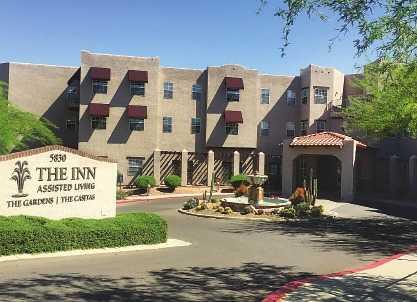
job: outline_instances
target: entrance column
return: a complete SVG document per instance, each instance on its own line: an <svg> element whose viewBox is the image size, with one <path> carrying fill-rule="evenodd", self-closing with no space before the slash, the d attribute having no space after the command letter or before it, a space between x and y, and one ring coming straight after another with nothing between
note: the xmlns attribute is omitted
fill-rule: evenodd
<svg viewBox="0 0 417 302"><path fill-rule="evenodd" d="M413 197L417 197L417 155L412 155L409 160L409 187L410 195Z"/></svg>
<svg viewBox="0 0 417 302"><path fill-rule="evenodd" d="M390 157L389 164L389 185L390 193L394 196L398 193L400 184L399 165L399 159L400 159L398 155L393 155Z"/></svg>
<svg viewBox="0 0 417 302"><path fill-rule="evenodd" d="M265 154L263 152L259 152L258 157L258 171L260 175L264 175L265 173Z"/></svg>
<svg viewBox="0 0 417 302"><path fill-rule="evenodd" d="M291 150L289 146L290 144L290 140L287 140L283 142L282 165L281 164L282 170L282 193L284 197L288 197L292 194L293 186L293 161L296 156L293 153L296 151Z"/></svg>
<svg viewBox="0 0 417 302"><path fill-rule="evenodd" d="M343 201L350 202L354 200L354 169L356 157L356 143L352 138L343 140L343 143L342 155L340 159L342 166L341 177L341 200Z"/></svg>
<svg viewBox="0 0 417 302"><path fill-rule="evenodd" d="M181 153L181 186L186 186L188 182L187 180L188 174L187 172L188 168L188 151L184 149Z"/></svg>
<svg viewBox="0 0 417 302"><path fill-rule="evenodd" d="M211 184L214 172L214 152L211 150L208 151L207 168L207 185L210 186Z"/></svg>
<svg viewBox="0 0 417 302"><path fill-rule="evenodd" d="M153 175L155 179L156 185L157 186L161 185L160 184L160 176L161 158L161 152L159 149L155 149L154 151L153 162Z"/></svg>
<svg viewBox="0 0 417 302"><path fill-rule="evenodd" d="M240 172L240 153L238 151L234 151L233 156L233 175L238 175Z"/></svg>

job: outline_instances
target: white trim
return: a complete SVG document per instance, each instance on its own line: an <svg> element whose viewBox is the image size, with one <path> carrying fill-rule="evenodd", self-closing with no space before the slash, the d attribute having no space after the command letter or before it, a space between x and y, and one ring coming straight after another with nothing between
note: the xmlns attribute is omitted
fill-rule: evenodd
<svg viewBox="0 0 417 302"><path fill-rule="evenodd" d="M23 65L40 66L49 67L66 68L70 68L77 69L81 67L77 66L71 66L61 65L45 64L31 63L21 62L17 62L12 61L8 62L0 63L2 64L10 64Z"/></svg>
<svg viewBox="0 0 417 302"><path fill-rule="evenodd" d="M162 249L173 247L181 247L190 246L191 243L176 239L168 239L167 242L158 244L142 245L129 246L121 247L109 248L91 249L79 250L61 251L48 253L30 254L22 254L7 256L0 256L0 262L14 261L19 260L28 260L46 258L66 257L71 256L83 256L90 255L105 254L127 252Z"/></svg>

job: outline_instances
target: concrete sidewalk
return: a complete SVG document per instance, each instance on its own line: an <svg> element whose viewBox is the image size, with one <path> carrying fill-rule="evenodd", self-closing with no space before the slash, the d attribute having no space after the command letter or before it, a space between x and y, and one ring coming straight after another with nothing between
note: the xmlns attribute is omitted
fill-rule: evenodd
<svg viewBox="0 0 417 302"><path fill-rule="evenodd" d="M374 301L417 301L417 247L414 247L410 252L394 255L371 263L359 269L349 270L333 274L315 277L311 277L291 282L266 297L262 302L284 301L282 302L305 301L311 302L318 301Z"/></svg>

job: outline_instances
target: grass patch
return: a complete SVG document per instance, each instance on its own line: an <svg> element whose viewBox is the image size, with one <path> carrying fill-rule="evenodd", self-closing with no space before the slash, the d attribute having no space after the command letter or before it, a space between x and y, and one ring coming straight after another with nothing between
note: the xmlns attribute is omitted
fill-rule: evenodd
<svg viewBox="0 0 417 302"><path fill-rule="evenodd" d="M24 216L14 216L8 217L0 216L0 255L10 255L26 253L32 254L33 253L64 251L76 249L86 249L110 247L117 247L144 244L153 244L166 242L167 238L167 222L155 214L145 213L127 213L125 214L120 214L113 218L99 219L92 219L70 218L59 220L52 220L40 217Z"/></svg>

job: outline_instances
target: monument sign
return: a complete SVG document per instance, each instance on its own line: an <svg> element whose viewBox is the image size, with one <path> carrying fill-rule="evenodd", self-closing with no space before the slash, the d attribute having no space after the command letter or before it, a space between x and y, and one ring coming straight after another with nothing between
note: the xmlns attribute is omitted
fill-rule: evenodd
<svg viewBox="0 0 417 302"><path fill-rule="evenodd" d="M57 219L69 217L92 218L103 218L116 216L116 197L117 163L110 160L89 155L79 151L61 146L48 146L41 148L0 156L0 215L6 216L19 215L26 215L41 216L53 219Z"/></svg>

